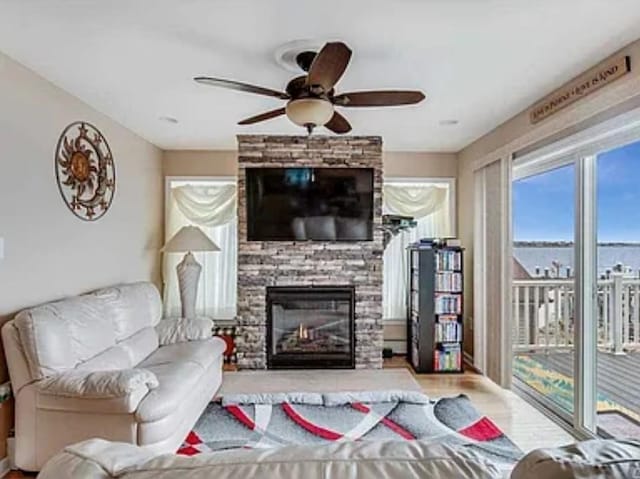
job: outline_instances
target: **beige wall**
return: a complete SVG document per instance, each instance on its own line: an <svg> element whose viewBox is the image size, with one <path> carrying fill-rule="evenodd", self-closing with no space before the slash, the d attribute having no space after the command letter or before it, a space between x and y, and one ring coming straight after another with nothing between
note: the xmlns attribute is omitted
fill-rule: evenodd
<svg viewBox="0 0 640 479"><path fill-rule="evenodd" d="M457 177L457 158L455 153L406 152L383 152L384 175L388 177L428 177L432 178L445 177Z"/></svg>
<svg viewBox="0 0 640 479"><path fill-rule="evenodd" d="M163 159L165 176L235 176L237 172L237 152L233 150L212 150L208 151L198 150L175 150L164 152ZM403 152L383 152L384 174L390 177L456 177L458 171L456 154L450 153Z"/></svg>
<svg viewBox="0 0 640 479"><path fill-rule="evenodd" d="M163 157L163 168L165 176L236 176L238 167L237 158L237 152L234 150L169 150L164 152Z"/></svg>
<svg viewBox="0 0 640 479"><path fill-rule="evenodd" d="M25 307L121 282L144 280L159 281L159 249L163 222L162 209L162 155L159 149L7 57L0 54L0 235L5 241L5 258L0 260L0 316L5 318ZM54 172L54 153L59 136L66 125L77 120L86 120L97 126L108 140L115 159L117 183L115 196L110 210L96 222L83 222L68 210L59 193ZM6 379L5 373L0 371L0 382Z"/></svg>
<svg viewBox="0 0 640 479"><path fill-rule="evenodd" d="M499 158L508 158L515 152L554 140L604 120L640 104L640 40L615 53L624 53L631 57L632 73L559 112L546 120L533 126L530 122L528 109L520 113L462 150L458 155L458 211L459 235L467 252L465 266L467 273L465 280L465 300L470 314L473 298L472 276L474 223L474 195L473 170L481 165ZM471 337L472 331L466 331L467 338Z"/></svg>

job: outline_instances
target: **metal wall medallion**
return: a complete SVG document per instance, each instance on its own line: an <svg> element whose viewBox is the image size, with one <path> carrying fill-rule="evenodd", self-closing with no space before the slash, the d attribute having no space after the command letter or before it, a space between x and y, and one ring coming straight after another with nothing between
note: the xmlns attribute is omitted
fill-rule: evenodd
<svg viewBox="0 0 640 479"><path fill-rule="evenodd" d="M114 160L107 141L97 128L89 123L80 121L72 123L65 128L58 142L55 155L55 165L57 182L61 194L68 208L78 217L87 221L95 221L106 213L112 202L115 192L116 181Z"/></svg>

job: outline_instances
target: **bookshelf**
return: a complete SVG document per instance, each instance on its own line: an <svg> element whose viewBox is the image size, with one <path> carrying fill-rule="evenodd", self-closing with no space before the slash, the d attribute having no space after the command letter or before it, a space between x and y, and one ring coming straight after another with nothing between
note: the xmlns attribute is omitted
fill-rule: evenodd
<svg viewBox="0 0 640 479"><path fill-rule="evenodd" d="M409 271L407 302L407 359L417 373L462 373L463 340L463 250L458 247L449 247L418 243L407 248Z"/></svg>

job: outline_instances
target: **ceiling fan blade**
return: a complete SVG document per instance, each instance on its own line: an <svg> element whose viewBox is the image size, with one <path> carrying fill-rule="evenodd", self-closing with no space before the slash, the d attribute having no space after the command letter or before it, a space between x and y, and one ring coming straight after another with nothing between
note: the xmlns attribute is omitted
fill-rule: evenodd
<svg viewBox="0 0 640 479"><path fill-rule="evenodd" d="M220 87L239 91L274 97L285 100L290 98L288 94L267 88L252 85L240 82L229 80L202 76L193 78L195 81L204 85Z"/></svg>
<svg viewBox="0 0 640 479"><path fill-rule="evenodd" d="M325 45L316 56L310 66L307 78L307 84L311 86L321 86L324 92L329 92L338 81L346 69L351 58L352 52L343 42L330 42Z"/></svg>
<svg viewBox="0 0 640 479"><path fill-rule="evenodd" d="M250 117L238 122L239 125L247 125L256 123L274 118L285 114L285 108L281 108L274 110L270 111Z"/></svg>
<svg viewBox="0 0 640 479"><path fill-rule="evenodd" d="M335 112L329 122L324 125L327 128L335 133L341 134L348 133L352 128L348 121L340 114L337 112Z"/></svg>
<svg viewBox="0 0 640 479"><path fill-rule="evenodd" d="M380 91L364 91L344 93L336 96L333 100L336 105L347 107L393 106L400 105L408 105L418 103L425 99L425 95L419 91L414 91L382 90Z"/></svg>

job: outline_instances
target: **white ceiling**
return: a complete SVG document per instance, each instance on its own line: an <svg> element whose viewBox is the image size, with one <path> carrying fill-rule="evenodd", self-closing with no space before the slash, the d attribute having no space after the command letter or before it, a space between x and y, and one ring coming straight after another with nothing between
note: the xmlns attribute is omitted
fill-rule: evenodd
<svg viewBox="0 0 640 479"><path fill-rule="evenodd" d="M236 126L237 120L282 105L280 100L197 85L190 79L196 75L218 76L281 89L293 75L276 64L274 52L284 43L300 39L343 40L355 51L349 68L336 89L340 91L380 88L418 88L427 92L428 100L416 106L380 109L342 109L353 125L353 133L383 135L386 150L458 151L562 83L640 36L640 0L325 0L321 2L277 0L0 0L0 50L164 149L195 148L233 149L237 133L304 134L284 117L249 127ZM177 126L158 119L164 115L179 119ZM459 120L458 126L442 126L438 122L451 119Z"/></svg>

